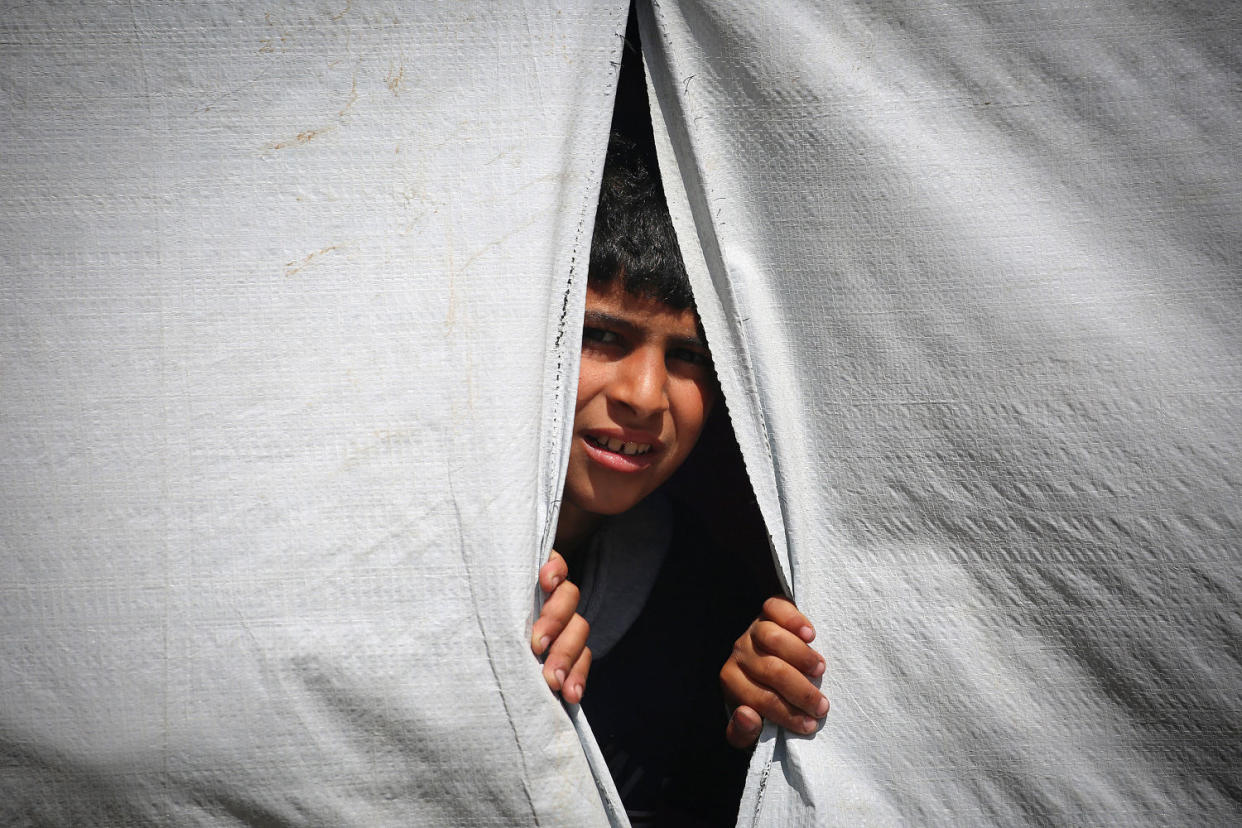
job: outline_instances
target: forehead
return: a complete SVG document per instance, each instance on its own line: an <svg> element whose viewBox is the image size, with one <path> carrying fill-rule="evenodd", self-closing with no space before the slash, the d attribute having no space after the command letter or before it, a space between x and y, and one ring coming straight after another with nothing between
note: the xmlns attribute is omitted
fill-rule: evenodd
<svg viewBox="0 0 1242 828"><path fill-rule="evenodd" d="M677 309L656 299L626 292L618 280L603 290L588 286L586 297L587 322L591 322L592 316L602 315L624 321L630 325L648 332L698 340L702 339L701 329L697 313L692 309Z"/></svg>

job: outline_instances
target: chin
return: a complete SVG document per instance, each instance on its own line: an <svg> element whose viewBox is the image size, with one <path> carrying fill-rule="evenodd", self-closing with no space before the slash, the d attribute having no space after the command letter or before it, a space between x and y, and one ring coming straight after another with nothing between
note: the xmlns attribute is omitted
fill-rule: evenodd
<svg viewBox="0 0 1242 828"><path fill-rule="evenodd" d="M619 491L600 490L596 487L588 496L576 498L577 506L587 512L603 516L611 516L621 514L631 509L643 500L650 493L640 489L627 489Z"/></svg>
<svg viewBox="0 0 1242 828"><path fill-rule="evenodd" d="M611 516L624 513L639 503L646 495L635 497L630 496L602 497L593 498L591 503L587 504L587 511L600 515Z"/></svg>

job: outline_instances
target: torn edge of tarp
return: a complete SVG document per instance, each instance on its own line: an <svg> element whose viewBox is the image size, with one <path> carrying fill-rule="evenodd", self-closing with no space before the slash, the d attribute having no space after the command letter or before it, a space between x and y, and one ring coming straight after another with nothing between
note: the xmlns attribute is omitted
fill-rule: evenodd
<svg viewBox="0 0 1242 828"><path fill-rule="evenodd" d="M664 36L659 0L637 0L640 30L655 143L668 206L704 329L712 346L713 361L748 476L765 523L773 561L783 592L794 599L794 581L770 431L748 346L756 334L747 327L747 314L738 306L710 210L710 198L690 131L684 80L681 84ZM783 750L781 730L767 721L753 752L736 824L741 828L752 828L760 823L764 794L774 761Z"/></svg>
<svg viewBox="0 0 1242 828"><path fill-rule="evenodd" d="M559 303L549 308L548 361L545 371L545 391L540 430L542 446L539 475L542 495L539 499L540 544L534 551L532 575L532 624L545 600L536 575L553 547L571 444L579 366L581 321L584 313L587 275L594 222L614 105L608 105L584 114L590 121L588 132L599 136L597 157L591 166L592 176L579 201L567 269L551 275L557 286L550 294ZM562 702L580 743L611 828L628 828L629 821L604 756L579 705ZM607 84L600 91L600 97L613 103L620 72L629 0L621 0L614 11L615 52Z"/></svg>

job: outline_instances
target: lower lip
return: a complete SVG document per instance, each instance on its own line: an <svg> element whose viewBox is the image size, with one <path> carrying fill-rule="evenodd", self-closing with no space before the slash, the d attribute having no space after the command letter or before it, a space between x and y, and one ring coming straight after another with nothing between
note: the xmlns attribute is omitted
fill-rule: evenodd
<svg viewBox="0 0 1242 828"><path fill-rule="evenodd" d="M650 467L654 461L654 449L642 455L626 455L610 451L599 447L584 437L581 439L588 456L597 463L611 470L616 471L630 473L641 471Z"/></svg>

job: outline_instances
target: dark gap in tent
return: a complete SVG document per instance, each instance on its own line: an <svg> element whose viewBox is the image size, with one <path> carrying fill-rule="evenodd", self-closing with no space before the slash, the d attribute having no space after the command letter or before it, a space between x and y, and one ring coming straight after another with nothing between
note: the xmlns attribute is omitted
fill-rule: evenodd
<svg viewBox="0 0 1242 828"><path fill-rule="evenodd" d="M724 402L720 398L704 430L698 446L682 467L665 486L665 491L708 533L711 543L722 551L721 559L744 563L751 582L766 595L779 595L782 591L772 557L770 536L764 523ZM611 130L625 134L648 154L650 169L659 171L635 8L631 4Z"/></svg>
<svg viewBox="0 0 1242 828"><path fill-rule="evenodd" d="M725 667L737 688L734 646L761 613L764 599L780 593L768 536L725 405L707 362L701 324L691 309L692 300L659 169L635 15L631 5L611 130L592 238L573 440L556 542L567 561L570 581L583 587L578 610L589 623L592 659L580 706L633 825L724 825L736 822L752 753L728 742L730 711L720 676Z"/></svg>

